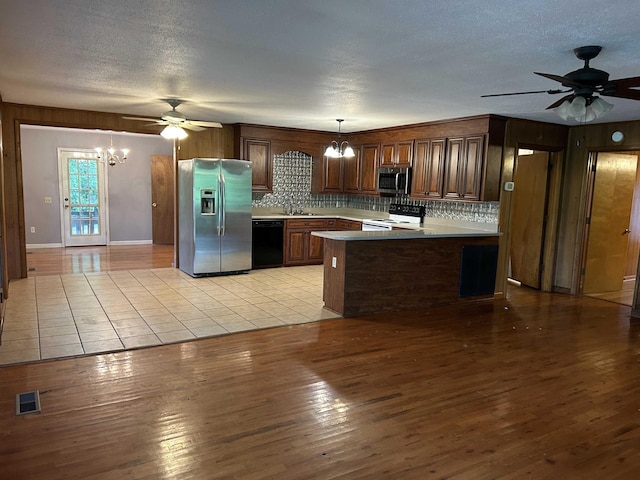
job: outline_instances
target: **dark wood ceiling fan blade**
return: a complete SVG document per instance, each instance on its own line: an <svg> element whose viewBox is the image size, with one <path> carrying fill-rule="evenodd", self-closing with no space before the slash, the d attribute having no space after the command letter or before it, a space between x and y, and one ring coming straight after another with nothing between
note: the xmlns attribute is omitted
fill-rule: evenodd
<svg viewBox="0 0 640 480"><path fill-rule="evenodd" d="M558 100L547 107L546 109L552 109L556 108L566 101L570 99L575 95L571 94L563 97Z"/></svg>
<svg viewBox="0 0 640 480"><path fill-rule="evenodd" d="M516 92L509 93L493 94L481 95L481 98L484 97L510 96L515 95L536 94L539 93L549 93L551 94L556 93L560 93L563 91L559 90L540 90L536 91L532 91Z"/></svg>
<svg viewBox="0 0 640 480"><path fill-rule="evenodd" d="M629 99L640 100L640 90L636 90L621 88L617 88L612 91L602 91L600 94L603 96L607 96L621 98Z"/></svg>
<svg viewBox="0 0 640 480"><path fill-rule="evenodd" d="M538 72L533 72L537 75L544 76L542 77L548 78L561 83L563 86L576 88L585 87L584 85L575 82L562 76L557 75Z"/></svg>
<svg viewBox="0 0 640 480"><path fill-rule="evenodd" d="M620 79L611 80L611 81L607 83L612 83L614 84L618 87L626 88L635 87L640 87L640 76L636 77L631 77Z"/></svg>

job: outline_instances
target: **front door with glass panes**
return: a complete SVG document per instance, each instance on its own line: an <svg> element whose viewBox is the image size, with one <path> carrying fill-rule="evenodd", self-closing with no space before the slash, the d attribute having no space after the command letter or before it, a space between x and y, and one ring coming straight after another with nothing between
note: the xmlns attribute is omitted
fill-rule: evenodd
<svg viewBox="0 0 640 480"><path fill-rule="evenodd" d="M63 246L82 246L107 245L106 211L107 207L106 194L106 178L105 163L98 161L95 151L79 149L72 150L59 148L58 152L62 217L61 223Z"/></svg>

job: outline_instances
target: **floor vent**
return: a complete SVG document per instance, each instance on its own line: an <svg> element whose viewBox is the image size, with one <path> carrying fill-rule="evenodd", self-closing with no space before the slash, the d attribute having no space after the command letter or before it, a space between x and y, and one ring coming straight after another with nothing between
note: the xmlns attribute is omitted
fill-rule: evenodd
<svg viewBox="0 0 640 480"><path fill-rule="evenodd" d="M37 389L36 391L21 393L16 395L16 415L22 415L32 413L40 413L40 399L39 392Z"/></svg>
<svg viewBox="0 0 640 480"><path fill-rule="evenodd" d="M36 271L36 268L35 267L32 267L28 268L28 271L32 271L30 272Z"/></svg>

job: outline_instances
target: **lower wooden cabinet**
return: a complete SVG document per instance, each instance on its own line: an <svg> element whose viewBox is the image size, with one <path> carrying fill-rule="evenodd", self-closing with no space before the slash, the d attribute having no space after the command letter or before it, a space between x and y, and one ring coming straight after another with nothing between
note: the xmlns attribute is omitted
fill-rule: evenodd
<svg viewBox="0 0 640 480"><path fill-rule="evenodd" d="M323 238L312 236L310 232L317 231L325 231L330 229L329 220L325 219L291 219L286 221L285 226L285 255L284 264L288 266L297 265L320 264L323 262ZM332 219L334 226L336 221Z"/></svg>
<svg viewBox="0 0 640 480"><path fill-rule="evenodd" d="M346 230L361 230L361 222L331 218L329 219L287 219L285 225L285 243L284 266L323 264L323 253L324 239L320 237L314 236L310 233L317 231ZM357 223L358 228L354 228Z"/></svg>
<svg viewBox="0 0 640 480"><path fill-rule="evenodd" d="M338 219L337 222L337 230L343 231L347 230L354 231L362 230L362 222L344 219Z"/></svg>

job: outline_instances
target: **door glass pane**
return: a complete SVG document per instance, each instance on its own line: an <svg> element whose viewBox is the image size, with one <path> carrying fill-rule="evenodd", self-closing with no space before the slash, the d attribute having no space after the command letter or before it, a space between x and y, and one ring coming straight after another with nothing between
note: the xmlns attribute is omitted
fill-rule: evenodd
<svg viewBox="0 0 640 480"><path fill-rule="evenodd" d="M68 164L69 188L71 227L71 235L100 235L99 208L98 165L96 159L69 159Z"/></svg>

